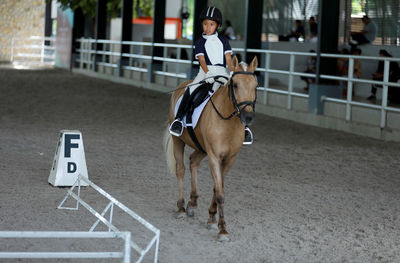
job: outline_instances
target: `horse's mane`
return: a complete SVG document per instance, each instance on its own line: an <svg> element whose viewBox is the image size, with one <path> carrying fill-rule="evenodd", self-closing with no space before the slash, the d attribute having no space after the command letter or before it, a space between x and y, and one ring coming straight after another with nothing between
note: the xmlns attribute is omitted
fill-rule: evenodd
<svg viewBox="0 0 400 263"><path fill-rule="evenodd" d="M242 71L247 71L248 64L242 61L242 62L239 63L239 66L244 70Z"/></svg>

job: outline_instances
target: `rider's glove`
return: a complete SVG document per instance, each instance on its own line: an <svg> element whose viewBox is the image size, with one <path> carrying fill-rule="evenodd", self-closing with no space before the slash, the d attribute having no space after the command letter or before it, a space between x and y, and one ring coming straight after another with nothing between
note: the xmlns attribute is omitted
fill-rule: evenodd
<svg viewBox="0 0 400 263"><path fill-rule="evenodd" d="M232 71L230 71L229 78L230 80L232 77L234 72Z"/></svg>
<svg viewBox="0 0 400 263"><path fill-rule="evenodd" d="M210 71L208 71L205 76L205 82L210 83L210 84L214 83L215 79L214 81L214 74Z"/></svg>

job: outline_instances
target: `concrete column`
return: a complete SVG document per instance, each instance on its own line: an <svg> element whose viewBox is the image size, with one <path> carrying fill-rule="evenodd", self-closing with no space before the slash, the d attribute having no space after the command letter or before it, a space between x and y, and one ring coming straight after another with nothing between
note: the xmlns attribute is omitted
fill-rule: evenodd
<svg viewBox="0 0 400 263"><path fill-rule="evenodd" d="M200 20L200 15L203 9L205 9L208 5L208 1L206 0L194 0L194 10L193 19L194 17L193 26L193 46L196 40L197 41L202 35L203 31Z"/></svg>
<svg viewBox="0 0 400 263"><path fill-rule="evenodd" d="M107 0L97 0L96 3L96 9L95 30L95 37L97 40L100 39L105 39L106 37L107 14ZM96 55L92 58L94 59L93 64L93 70L95 71L97 70L97 66L96 66L98 61L102 59L100 55ZM96 43L95 48L96 52L98 50L102 50L104 45L100 43Z"/></svg>
<svg viewBox="0 0 400 263"><path fill-rule="evenodd" d="M255 0L246 0L246 22L245 33L244 38L245 36L245 48L246 50L244 62L250 63L254 56L257 56L260 64L261 60L260 53L247 52L247 49L260 49L261 47L262 20L263 8L263 1Z"/></svg>
<svg viewBox="0 0 400 263"><path fill-rule="evenodd" d="M338 51L339 18L340 0L320 0L320 12L318 24L318 53L337 53ZM337 71L337 59L333 58L320 58L318 55L317 60L317 81L330 84L337 81L319 80L319 74L323 74L336 75Z"/></svg>
<svg viewBox="0 0 400 263"><path fill-rule="evenodd" d="M51 9L52 3L50 2L48 3L46 3L45 14L45 37L51 37L52 33L52 26ZM46 45L48 45L48 41L46 41Z"/></svg>
<svg viewBox="0 0 400 263"><path fill-rule="evenodd" d="M77 8L74 12L74 17L73 36L73 53L75 49L79 47L79 43L75 41L83 36L84 38L85 20L85 16L84 16L82 11L81 8Z"/></svg>
<svg viewBox="0 0 400 263"><path fill-rule="evenodd" d="M133 1L131 0L120 0L122 1L121 10L121 41L131 41L132 39L132 28L133 6ZM122 58L122 53L129 53L130 51L130 46L128 45L121 45L120 56L120 58L118 64L118 74L119 76L123 76L122 66L130 64L129 63L129 58L123 57Z"/></svg>
<svg viewBox="0 0 400 263"><path fill-rule="evenodd" d="M165 18L166 2L165 0L154 0L153 23L153 43L165 43L164 36ZM155 75L152 73L156 70L161 70L162 66L162 62L153 60L149 66L148 74L148 81L154 82ZM152 52L152 57L156 56L161 57L163 56L163 47L154 47L153 45Z"/></svg>
<svg viewBox="0 0 400 263"><path fill-rule="evenodd" d="M165 43L164 36L165 18L166 2L165 0L154 0L153 22L153 43ZM153 56L162 56L163 54L163 49L160 47L156 48L153 48Z"/></svg>
<svg viewBox="0 0 400 263"><path fill-rule="evenodd" d="M193 28L193 38L192 42L193 48L195 43L202 35L203 31L202 26L200 20L200 15L203 9L205 9L208 5L208 1L206 0L194 0ZM195 59L194 49L192 55L192 67L191 69L189 78L193 79L197 73L198 71L198 66L193 65L193 62Z"/></svg>
<svg viewBox="0 0 400 263"><path fill-rule="evenodd" d="M95 38L98 39L105 39L106 37L106 33L107 13L107 8L106 3L107 5L107 0L97 0L96 3L96 11ZM102 45L98 43L96 49L102 49Z"/></svg>
<svg viewBox="0 0 400 263"><path fill-rule="evenodd" d="M320 53L337 53L338 45L339 21L340 0L320 0L318 30L317 61L317 73L316 84L310 84L308 107L310 113L323 114L323 103L320 99L324 96L335 98L341 98L342 94L342 91L335 81L322 79L319 78L320 74L335 75L337 74L337 59L333 58L321 58Z"/></svg>
<svg viewBox="0 0 400 263"><path fill-rule="evenodd" d="M124 41L131 41L132 39L132 27L133 7L133 0L122 0L121 14L122 22L122 27L121 40ZM129 46L123 46L122 48L122 52L124 53L128 53L129 51Z"/></svg>

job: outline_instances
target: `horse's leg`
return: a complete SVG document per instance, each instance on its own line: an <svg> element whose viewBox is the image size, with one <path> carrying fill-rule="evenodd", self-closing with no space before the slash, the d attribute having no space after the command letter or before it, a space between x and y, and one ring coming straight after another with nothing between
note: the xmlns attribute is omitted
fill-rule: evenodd
<svg viewBox="0 0 400 263"><path fill-rule="evenodd" d="M215 216L215 215L217 212L217 205L216 201L215 186L213 189L213 195L210 207L209 208L209 218L207 224L209 229L210 228L217 228L217 222Z"/></svg>
<svg viewBox="0 0 400 263"><path fill-rule="evenodd" d="M209 223L211 218L212 221L212 213L214 213L214 221L215 219L215 213L213 209L216 202L219 215L218 226L219 230L218 239L222 241L228 240L228 233L226 230L226 224L224 218L224 208L223 210L225 197L223 186L222 173L221 166L222 162L217 157L209 155L209 163L214 182L214 194L212 202L209 210L210 214Z"/></svg>
<svg viewBox="0 0 400 263"><path fill-rule="evenodd" d="M179 139L173 136L174 150L174 155L176 162L176 174L178 182L178 185L179 195L177 203L178 211L178 216L180 216L184 215L185 211L184 204L185 206L184 196L183 185L183 181L185 172L184 159L184 149L185 143Z"/></svg>
<svg viewBox="0 0 400 263"><path fill-rule="evenodd" d="M224 187L224 184L225 178L228 172L235 162L237 155L235 154L234 156L224 159L224 161L222 163L222 187Z"/></svg>
<svg viewBox="0 0 400 263"><path fill-rule="evenodd" d="M197 171L201 161L207 155L202 152L197 150L190 155L190 162L191 182L191 189L190 200L187 205L186 211L188 216L194 216L194 209L197 208L197 200L199 196L198 197L197 188Z"/></svg>

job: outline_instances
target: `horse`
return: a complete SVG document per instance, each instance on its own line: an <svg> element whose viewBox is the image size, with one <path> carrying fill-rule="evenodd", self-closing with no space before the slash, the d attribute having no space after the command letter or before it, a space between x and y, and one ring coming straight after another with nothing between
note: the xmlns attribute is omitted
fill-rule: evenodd
<svg viewBox="0 0 400 263"><path fill-rule="evenodd" d="M218 89L208 102L201 115L194 132L201 147L205 152L199 149L190 137L186 128L180 137L169 135L168 128L174 119L175 104L184 91L186 86L190 84L191 80L182 83L173 93L170 101L168 125L164 135L165 150L168 166L171 173L175 173L177 177L179 194L177 204L178 209L177 216L194 216L194 212L197 207L197 200L199 196L197 192L197 170L202 159L208 156L209 165L214 184L214 192L209 209L209 215L207 226L219 230L218 241L227 241L229 238L224 217L224 204L225 200L224 183L226 176L236 159L244 139L245 125L249 125L253 122L255 114L256 90L258 83L254 73L259 63L256 56L249 65L243 62L239 63L236 56L232 60L234 71L228 83ZM185 172L184 157L184 148L186 144L195 150L190 156L191 188L190 198L185 209L183 182ZM217 225L216 216L217 210L219 215L218 226Z"/></svg>

